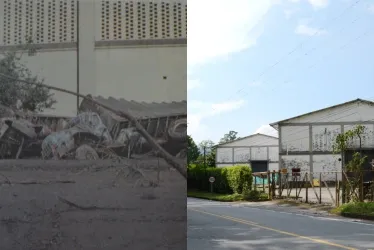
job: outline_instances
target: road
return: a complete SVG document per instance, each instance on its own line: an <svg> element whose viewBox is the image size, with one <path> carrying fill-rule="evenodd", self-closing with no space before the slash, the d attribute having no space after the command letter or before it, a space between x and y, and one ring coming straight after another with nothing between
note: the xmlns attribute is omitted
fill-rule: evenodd
<svg viewBox="0 0 374 250"><path fill-rule="evenodd" d="M230 250L246 250L255 249L257 250L268 249L274 250L279 249L327 249L331 250L336 249L374 249L374 223L336 217L319 216L311 214L299 213L291 210L291 212L274 210L270 207L264 208L241 204L231 204L216 202L206 201L188 198L188 250L217 250L221 249Z"/></svg>

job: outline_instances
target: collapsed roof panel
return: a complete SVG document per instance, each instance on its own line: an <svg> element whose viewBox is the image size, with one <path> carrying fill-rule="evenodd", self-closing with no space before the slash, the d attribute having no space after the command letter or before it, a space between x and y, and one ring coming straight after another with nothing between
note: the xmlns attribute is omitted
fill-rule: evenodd
<svg viewBox="0 0 374 250"><path fill-rule="evenodd" d="M154 118L160 117L175 116L180 116L187 115L187 101L175 102L149 103L143 102L129 101L122 98L120 99L116 99L112 97L106 98L100 96L95 97L91 97L96 101L106 105L112 107L117 110L127 110L135 117L139 119ZM85 100L81 104L81 109L84 110L89 107L92 107L92 105L89 101Z"/></svg>
<svg viewBox="0 0 374 250"><path fill-rule="evenodd" d="M135 117L152 136L157 137L163 137L165 134L169 126L177 119L186 118L187 114L187 101L176 102L150 103L132 101L128 101L124 99L116 99L112 97L106 98L99 96L97 97L92 97L94 101L98 102L119 111L126 110ZM111 134L115 139L119 134L121 129L128 128L134 125L127 121L127 119L120 117L88 100L85 100L81 102L80 110L86 112L91 111L99 114L103 122L111 132Z"/></svg>

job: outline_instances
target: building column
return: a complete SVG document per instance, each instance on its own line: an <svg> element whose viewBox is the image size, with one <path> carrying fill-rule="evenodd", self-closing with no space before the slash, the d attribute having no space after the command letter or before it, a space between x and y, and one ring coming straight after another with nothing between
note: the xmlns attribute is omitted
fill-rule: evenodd
<svg viewBox="0 0 374 250"><path fill-rule="evenodd" d="M79 11L78 15L79 21L79 26L77 30L79 35L79 39L77 57L79 54L79 67L76 69L79 70L79 77L77 77L77 85L79 85L79 93L85 95L90 94L96 97L96 67L95 44L95 1L91 1L79 0ZM82 101L80 98L80 102Z"/></svg>
<svg viewBox="0 0 374 250"><path fill-rule="evenodd" d="M279 150L278 148L279 153L278 166L279 170L282 169L282 158L281 154L282 150L282 127L279 123L278 126L278 144Z"/></svg>
<svg viewBox="0 0 374 250"><path fill-rule="evenodd" d="M309 158L310 172L313 173L313 134L312 125L309 125Z"/></svg>

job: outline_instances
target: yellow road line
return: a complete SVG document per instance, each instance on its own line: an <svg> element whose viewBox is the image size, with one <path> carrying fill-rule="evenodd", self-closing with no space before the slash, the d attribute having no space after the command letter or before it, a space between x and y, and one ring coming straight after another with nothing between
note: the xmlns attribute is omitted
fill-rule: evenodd
<svg viewBox="0 0 374 250"><path fill-rule="evenodd" d="M270 231L276 232L285 235L292 236L298 238L308 240L317 243L343 249L352 250L356 250L358 249L347 246L342 245L331 242L325 240L313 238L296 234L276 229L260 225L254 222L240 219L228 216L220 215L207 212L195 209L189 208L188 207L189 210L194 211L200 213L209 215L228 220L248 225L255 227L264 229Z"/></svg>

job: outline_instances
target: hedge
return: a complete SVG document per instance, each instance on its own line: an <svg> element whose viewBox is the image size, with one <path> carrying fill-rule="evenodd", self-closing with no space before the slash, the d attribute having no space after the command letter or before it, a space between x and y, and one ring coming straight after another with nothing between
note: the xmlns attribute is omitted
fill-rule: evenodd
<svg viewBox="0 0 374 250"><path fill-rule="evenodd" d="M193 190L206 191L210 191L209 177L215 177L214 188L214 192L218 193L227 194L240 194L251 189L252 185L252 172L250 167L246 166L235 166L220 168L205 168L201 166L192 164L188 166L188 178L187 183L188 189Z"/></svg>

